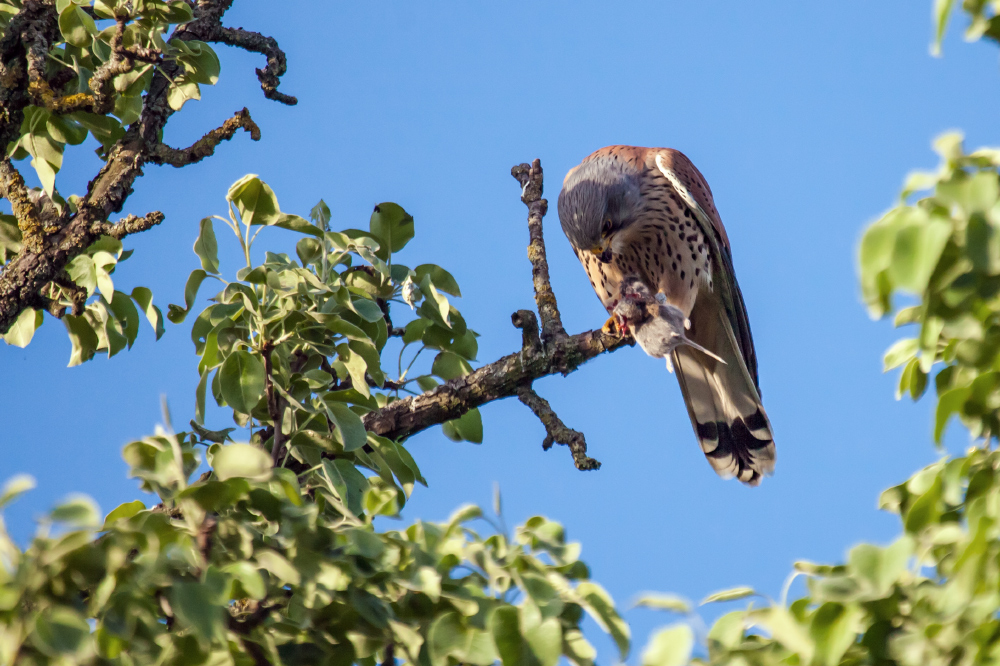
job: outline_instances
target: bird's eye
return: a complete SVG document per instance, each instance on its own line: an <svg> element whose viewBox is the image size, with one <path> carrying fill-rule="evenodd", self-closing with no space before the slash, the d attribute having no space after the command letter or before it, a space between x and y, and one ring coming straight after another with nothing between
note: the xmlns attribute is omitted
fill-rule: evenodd
<svg viewBox="0 0 1000 666"><path fill-rule="evenodd" d="M606 236L609 235L612 229L612 222L610 218L606 218L603 223L602 228L602 234Z"/></svg>

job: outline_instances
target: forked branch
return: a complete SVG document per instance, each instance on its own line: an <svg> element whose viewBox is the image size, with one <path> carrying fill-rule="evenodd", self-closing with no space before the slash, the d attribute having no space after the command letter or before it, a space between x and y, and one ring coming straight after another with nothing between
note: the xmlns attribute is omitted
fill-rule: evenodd
<svg viewBox="0 0 1000 666"><path fill-rule="evenodd" d="M542 197L542 170L538 159L532 165L522 164L511 170L522 185L522 199L528 207L530 236L529 255L538 306L542 321L542 332L539 338L538 320L533 312L521 309L512 315L512 323L522 331L522 349L482 367L463 377L453 379L423 394L395 401L364 416L364 425L369 432L393 439L407 438L430 427L459 417L477 407L496 400L516 396L532 409L546 427L548 444L556 442L569 446L578 469L597 469L601 464L586 455L586 443L582 434L565 426L548 403L531 390L533 380L553 374L567 375L592 358L630 344L630 340L597 329L571 336L565 334L549 279L541 221L547 204Z"/></svg>

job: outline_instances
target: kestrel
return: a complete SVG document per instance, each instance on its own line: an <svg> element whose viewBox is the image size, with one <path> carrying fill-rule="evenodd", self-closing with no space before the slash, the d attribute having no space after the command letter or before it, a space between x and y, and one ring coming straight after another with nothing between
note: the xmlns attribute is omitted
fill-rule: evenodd
<svg viewBox="0 0 1000 666"><path fill-rule="evenodd" d="M775 452L772 430L760 397L756 356L745 306L735 275L728 238L705 179L685 155L673 149L613 146L597 150L567 174L558 204L561 225L604 307L612 314L621 300L620 287L625 279L635 276L690 320L689 338L709 351L711 355L685 344L672 349L673 363L695 433L710 464L721 477L735 477L747 485L758 485L763 476L774 472Z"/></svg>

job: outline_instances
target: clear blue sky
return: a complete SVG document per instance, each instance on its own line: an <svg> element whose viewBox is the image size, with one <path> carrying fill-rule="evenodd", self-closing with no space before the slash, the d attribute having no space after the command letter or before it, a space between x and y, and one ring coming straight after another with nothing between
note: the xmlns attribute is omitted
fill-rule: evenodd
<svg viewBox="0 0 1000 666"><path fill-rule="evenodd" d="M334 226L364 227L375 202L397 201L416 217L417 236L400 259L407 263L437 262L454 272L466 297L458 304L480 337L480 363L515 350L520 338L508 319L513 310L532 306L524 209L509 167L541 157L553 204L564 173L595 148L614 143L675 147L687 153L707 176L728 231L757 346L763 396L777 436L777 473L754 490L716 478L697 447L674 377L636 348L599 358L567 378L548 378L535 385L570 426L584 431L601 471L578 473L564 447L541 451L542 428L524 406L510 400L486 406L484 445L450 443L435 429L408 442L429 483L405 509L406 518L444 519L461 502L489 504L494 482L501 485L509 524L539 513L564 523L599 579L623 607L642 589L672 591L697 600L714 590L746 583L776 597L794 559L837 560L858 541L888 542L897 532L895 517L875 511L878 493L934 459L929 404L894 401L895 375L881 375L881 353L897 336L888 322L871 323L860 303L853 255L862 228L893 203L908 170L936 166L929 141L947 128L963 128L971 146L1000 143L996 128L1000 81L995 48L962 43L955 26L942 59L929 57L931 0L738 3L629 2L469 3L345 3L238 0L226 23L264 31L279 39L290 65L281 87L301 100L293 109L263 100L253 70L263 58L221 48L222 80L170 122L166 139L185 146L246 104L262 129L261 143L240 135L207 161L184 169L147 166L125 213L166 212L166 223L125 243L137 252L114 276L119 287L151 286L161 307L180 301L187 272L198 265L191 248L201 216L223 212L225 189L246 172L259 173L277 191L283 210L305 214L321 196L331 205ZM2 477L29 471L40 486L6 513L10 529L23 541L37 516L71 490L92 494L106 511L138 494L119 455L123 443L152 432L165 393L180 425L192 417L196 373L188 325L169 327L160 343L144 328L133 351L68 370L69 344L62 326L50 319L27 350L1 346ZM576 332L601 325L605 315L563 236L553 207L546 229L553 283L568 330ZM58 184L64 193L81 192L98 164L86 145L71 152ZM665 616L629 612L638 647ZM967 435L953 427L949 443L960 451ZM604 662L612 661L609 643L598 639Z"/></svg>

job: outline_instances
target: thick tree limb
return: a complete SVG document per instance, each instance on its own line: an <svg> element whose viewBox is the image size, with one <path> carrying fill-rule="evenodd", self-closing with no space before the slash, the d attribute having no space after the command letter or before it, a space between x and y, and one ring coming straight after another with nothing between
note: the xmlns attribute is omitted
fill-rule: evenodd
<svg viewBox="0 0 1000 666"><path fill-rule="evenodd" d="M168 164L175 167L181 167L198 162L214 154L216 148L221 142L231 140L236 133L241 128L250 134L252 141L259 141L261 136L260 129L251 118L247 108L243 108L220 127L209 132L188 148L182 149L176 149L161 143L156 145L149 159L152 163L161 164Z"/></svg>
<svg viewBox="0 0 1000 666"><path fill-rule="evenodd" d="M541 321L541 340L545 344L566 335L558 309L555 296L551 287L543 237L542 220L547 211L547 200L541 198L543 191L543 174L540 160L535 159L531 165L524 163L512 168L511 173L522 186L521 200L525 203L529 211L528 223L530 240L528 248L528 256L532 266L532 275L536 302Z"/></svg>
<svg viewBox="0 0 1000 666"><path fill-rule="evenodd" d="M132 124L121 139L107 151L106 162L92 181L75 214L65 224L30 247L26 244L20 253L0 270L0 333L7 331L25 307L32 307L39 303L41 291L61 274L67 264L96 240L109 216L121 210L144 166L157 151L163 127L174 111L167 102L170 80L179 74L178 64L166 60L157 70L146 95L139 120ZM45 42L51 44L60 37L53 4L36 0L24 0L21 11L12 19L7 32L0 41L0 140L4 146L18 138L24 107L33 102L29 90L28 57L25 45ZM234 0L198 0L194 7L195 20L178 27L170 37L183 40L217 41L222 28L220 20ZM277 45L272 40L267 43L269 62L273 57L274 65L267 70L276 78L283 70L284 56L278 56ZM143 54L131 53L121 56L136 58ZM236 39L233 45L244 46Z"/></svg>
<svg viewBox="0 0 1000 666"><path fill-rule="evenodd" d="M255 70L266 98L288 105L297 105L297 98L277 91L281 76L287 71L286 58L284 53L273 38L240 28L229 28L220 26L207 41L222 43L265 55L268 63L264 69Z"/></svg>
<svg viewBox="0 0 1000 666"><path fill-rule="evenodd" d="M520 388L517 393L519 400L529 408L541 422L545 428L547 434L542 445L544 450L550 449L554 443L564 444L570 448L576 468L582 471L595 470L600 468L601 462L587 456L587 445L583 434L573 429L569 428L564 424L545 399L540 397L532 388L526 386Z"/></svg>
<svg viewBox="0 0 1000 666"><path fill-rule="evenodd" d="M478 369L464 377L451 380L424 394L396 401L363 417L367 431L392 439L405 438L433 426L459 417L472 409L493 401L517 395L520 388L538 378L554 374L568 375L584 363L601 354L617 349L631 343L619 337L597 330L560 338L543 350L532 353L523 351L511 354Z"/></svg>

